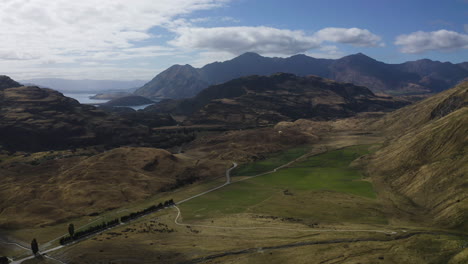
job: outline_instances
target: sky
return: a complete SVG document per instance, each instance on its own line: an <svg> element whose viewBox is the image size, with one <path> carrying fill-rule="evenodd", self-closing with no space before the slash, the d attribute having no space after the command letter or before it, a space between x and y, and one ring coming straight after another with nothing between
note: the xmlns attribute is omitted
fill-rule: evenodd
<svg viewBox="0 0 468 264"><path fill-rule="evenodd" d="M198 68L211 62L228 60L246 52L256 52L264 56L287 57L297 54L304 54L319 58L338 58L360 52L386 63L399 63L426 58L439 61L456 63L468 61L468 0L290 0L286 1L266 0L84 0L77 1L63 0L0 0L0 75L8 75L17 80L37 78L97 79L102 80L150 80L157 74L174 64L190 64Z"/></svg>

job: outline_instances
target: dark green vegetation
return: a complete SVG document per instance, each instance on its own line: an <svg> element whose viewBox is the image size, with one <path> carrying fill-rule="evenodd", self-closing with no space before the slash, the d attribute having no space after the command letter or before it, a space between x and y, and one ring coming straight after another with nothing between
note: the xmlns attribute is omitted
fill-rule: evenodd
<svg viewBox="0 0 468 264"><path fill-rule="evenodd" d="M135 94L148 97L181 99L195 96L197 93L211 85L223 83L241 77L253 75L262 75L266 76L280 72L295 74L300 76L315 75L341 82L348 82L368 87L375 92L417 93L438 92L448 89L468 76L468 70L465 63L455 64L445 62L433 61L426 59L398 64L387 64L373 59L361 53L347 56L337 60L329 59L318 59L302 55L296 55L289 58L273 58L263 57L255 53L246 53L229 61L212 63L198 69L188 65L174 65L158 75L152 80L136 91Z"/></svg>
<svg viewBox="0 0 468 264"><path fill-rule="evenodd" d="M75 233L73 224L70 224L69 227L69 236L62 237L59 241L61 245L64 245L80 239L82 239L93 234L104 231L104 230L115 227L121 223L126 223L139 218L146 215L159 211L163 209L174 205L174 201L171 199L157 205L153 205L143 210L128 214L116 219L111 220L108 222L102 222L102 224L97 225L86 228ZM73 225L73 233L70 229Z"/></svg>
<svg viewBox="0 0 468 264"><path fill-rule="evenodd" d="M349 167L350 162L363 155L369 154L369 146L354 146L314 156L273 173L236 183L236 178L232 179L234 183L220 191L211 193L183 204L181 208L184 213L184 219L190 220L214 217L227 214L246 213L259 213L284 217L295 217L309 221L376 223L386 223L383 213L379 211L378 206L372 186L369 182L362 181L362 176L358 170ZM257 172L263 172L280 166L303 153L305 149L294 149L264 161L260 161L245 167L240 170L251 175ZM365 205L365 208L359 208L358 204Z"/></svg>
<svg viewBox="0 0 468 264"><path fill-rule="evenodd" d="M0 258L0 264L8 264L9 262L8 258L3 256L1 257Z"/></svg>
<svg viewBox="0 0 468 264"><path fill-rule="evenodd" d="M33 254L36 255L39 251L39 249L38 244L36 239L34 238L31 243L31 249Z"/></svg>
<svg viewBox="0 0 468 264"><path fill-rule="evenodd" d="M305 161L296 163L285 169L279 171L268 176L268 178L259 178L255 180L259 183L263 181L264 185L268 182L280 186L289 186L295 189L313 190L336 191L371 198L375 198L375 194L372 188L371 183L362 181L362 175L358 170L349 167L350 163L359 157L370 153L369 146L355 146L329 152L315 156L310 157Z"/></svg>

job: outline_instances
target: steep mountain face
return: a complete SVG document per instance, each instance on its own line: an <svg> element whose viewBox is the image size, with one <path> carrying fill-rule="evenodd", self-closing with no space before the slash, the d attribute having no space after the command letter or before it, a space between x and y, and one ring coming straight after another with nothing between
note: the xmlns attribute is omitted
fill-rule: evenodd
<svg viewBox="0 0 468 264"><path fill-rule="evenodd" d="M4 75L0 75L0 90L3 90L7 88L19 87L22 85L17 82L13 80L9 77Z"/></svg>
<svg viewBox="0 0 468 264"><path fill-rule="evenodd" d="M210 85L219 84L241 77L253 75L262 75L266 76L280 72L289 73L301 76L314 75L342 82L350 82L356 85L365 86L375 92L408 93L420 93L437 92L448 89L468 76L468 68L466 63L454 64L428 60L423 60L398 64L388 64L377 61L361 53L344 57L337 60L312 58L304 55L297 55L287 58L270 58L261 56L255 53L246 53L229 61L212 63L198 69L188 66L175 65L155 77L152 81L136 91L137 95L149 97L172 98L177 99L191 97Z"/></svg>
<svg viewBox="0 0 468 264"><path fill-rule="evenodd" d="M393 112L374 124L375 127L384 131L390 139L386 146L371 157L368 168L369 174L373 176L377 186L381 186L382 190L399 195L408 202L400 203L400 209L410 212L421 212L427 216L424 221L434 223L444 228L448 227L466 229L468 225L468 157L467 153L468 149L468 82L464 82L456 87L425 100Z"/></svg>
<svg viewBox="0 0 468 264"><path fill-rule="evenodd" d="M175 65L156 76L153 80L146 84L135 92L136 95L152 98L185 98L190 97L196 94L201 90L207 87L208 83L202 77L198 70L189 65Z"/></svg>
<svg viewBox="0 0 468 264"><path fill-rule="evenodd" d="M186 124L217 124L255 126L273 124L282 121L289 121L304 118L330 119L351 116L358 112L373 111L383 111L400 107L406 104L406 102L376 96L367 88L349 84L339 83L314 76L302 77L284 73L270 76L253 76L241 78L219 85L212 86L199 93L196 97L189 99L165 101L145 109L145 111L164 113L169 113L188 116Z"/></svg>

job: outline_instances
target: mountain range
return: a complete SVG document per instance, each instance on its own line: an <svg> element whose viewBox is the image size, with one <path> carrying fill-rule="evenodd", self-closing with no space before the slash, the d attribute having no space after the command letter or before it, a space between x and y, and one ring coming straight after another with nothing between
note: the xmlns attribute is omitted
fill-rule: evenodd
<svg viewBox="0 0 468 264"><path fill-rule="evenodd" d="M249 52L228 61L211 63L201 68L195 68L190 65L175 65L162 72L135 92L135 94L151 98L169 98L176 99L193 97L205 88L215 84L220 84L241 77L252 75L263 75L267 76L278 72L291 73L300 76L314 75L342 82L349 82L356 85L365 86L375 92L381 92L393 94L410 93L433 93L442 91L452 87L464 79L468 77L468 62L453 64L449 62L442 62L425 59L397 64L387 64L376 60L361 53L351 55L338 59L319 59L303 55L297 55L287 58L273 58L265 57Z"/></svg>

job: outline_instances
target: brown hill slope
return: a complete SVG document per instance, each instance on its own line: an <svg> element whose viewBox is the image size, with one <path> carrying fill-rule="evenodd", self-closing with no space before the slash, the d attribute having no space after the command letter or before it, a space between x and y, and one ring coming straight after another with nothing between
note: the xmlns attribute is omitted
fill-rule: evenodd
<svg viewBox="0 0 468 264"><path fill-rule="evenodd" d="M399 206L411 214L416 214L416 210L425 214L421 219L426 222L444 227L450 227L466 229L468 226L468 103L468 81L452 89L413 105L403 108L388 115L374 126L379 127L391 138L386 146L371 157L368 167L369 174L373 176L375 182L384 192L396 193L407 199L408 203L401 203Z"/></svg>
<svg viewBox="0 0 468 264"><path fill-rule="evenodd" d="M60 155L47 153L37 153L28 157L9 160L0 163L0 175L2 175L2 185L0 189L0 226L13 228L18 227L45 225L63 221L68 218L104 211L111 208L117 208L131 202L142 200L159 192L198 180L216 177L223 174L228 163L179 158L164 150L149 148L119 148L99 154L88 156L83 153L76 155L68 153L69 157L60 157Z"/></svg>

